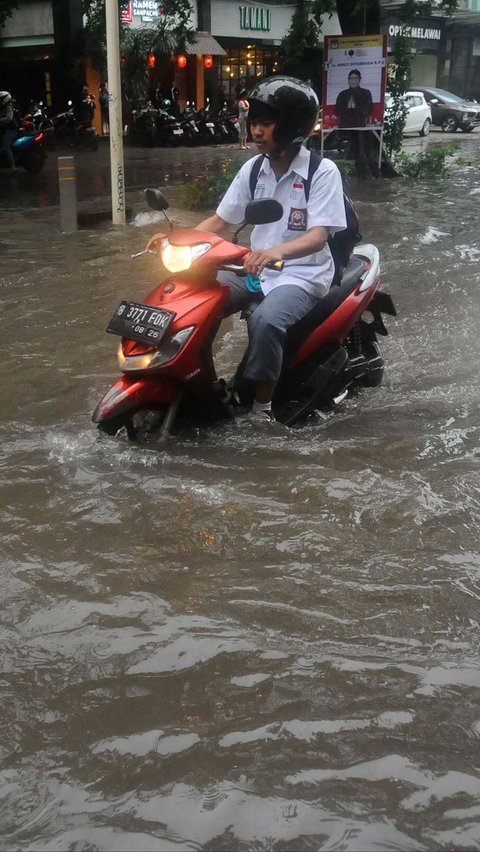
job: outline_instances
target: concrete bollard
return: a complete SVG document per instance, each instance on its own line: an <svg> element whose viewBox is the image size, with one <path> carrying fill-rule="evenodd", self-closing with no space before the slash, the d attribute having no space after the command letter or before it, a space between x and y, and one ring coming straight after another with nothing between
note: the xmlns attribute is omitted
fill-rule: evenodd
<svg viewBox="0 0 480 852"><path fill-rule="evenodd" d="M77 211L77 194L75 165L73 156L66 156L62 157L58 157L58 168L60 199L61 231L68 231L77 230L78 226Z"/></svg>

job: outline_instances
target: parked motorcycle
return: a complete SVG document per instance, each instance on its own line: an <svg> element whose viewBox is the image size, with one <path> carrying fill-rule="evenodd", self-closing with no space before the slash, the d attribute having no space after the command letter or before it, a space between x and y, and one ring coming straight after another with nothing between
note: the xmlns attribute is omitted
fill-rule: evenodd
<svg viewBox="0 0 480 852"><path fill-rule="evenodd" d="M226 133L226 141L236 143L239 141L239 129L238 116L231 114L226 106L218 111L217 119L221 124Z"/></svg>
<svg viewBox="0 0 480 852"><path fill-rule="evenodd" d="M154 147L157 143L157 121L159 110L151 105L141 109L132 111L132 121L129 130L129 141L133 144L137 144L146 147Z"/></svg>
<svg viewBox="0 0 480 852"><path fill-rule="evenodd" d="M207 106L200 109L195 112L195 120L199 132L200 144L204 145L208 145L218 141L214 123L210 115L209 108L207 102Z"/></svg>
<svg viewBox="0 0 480 852"><path fill-rule="evenodd" d="M245 226L278 221L283 213L281 204L272 199L258 199L247 204L244 221L230 243L216 235L191 229L172 229L168 235L156 234L148 242L144 252L158 255L171 276L158 285L141 303L129 300L121 301L106 330L122 337L117 354L123 375L108 391L96 407L92 419L104 433L114 435L124 427L132 440L149 428L159 429L162 437L182 423L206 424L233 417L250 406L253 396L253 386L243 378L243 361L229 382L217 378L212 355L212 347L230 291L215 280L220 269L245 274L243 262L251 249L238 245L238 234ZM380 291L379 253L374 245L359 245L338 286L333 287L311 312L292 328L287 337L283 371L275 392L272 406L276 420L288 426L301 421L316 409L335 406L357 387L378 386L382 381L384 366L377 342L377 334L387 334L381 313L396 314L391 296ZM149 206L165 213L169 203L159 190L148 189L146 195ZM271 267L281 271L283 264L275 261Z"/></svg>
<svg viewBox="0 0 480 852"><path fill-rule="evenodd" d="M11 148L14 158L16 168L23 168L31 174L36 174L43 168L46 158L46 154L43 146L45 137L43 132L33 133L26 133L21 130L11 144ZM9 166L2 148L0 148L0 169Z"/></svg>
<svg viewBox="0 0 480 852"><path fill-rule="evenodd" d="M183 143L188 146L191 147L198 145L201 141L200 134L196 121L194 107L187 101L185 109L180 119L180 126L183 132Z"/></svg>
<svg viewBox="0 0 480 852"><path fill-rule="evenodd" d="M54 131L54 125L53 120L49 116L43 101L36 102L32 100L29 110L21 117L20 124L20 129L28 133L43 131L46 142Z"/></svg>
<svg viewBox="0 0 480 852"><path fill-rule="evenodd" d="M177 118L169 113L166 109L159 109L156 119L156 130L157 134L156 138L157 144L163 147L176 147L184 143L184 132Z"/></svg>
<svg viewBox="0 0 480 852"><path fill-rule="evenodd" d="M95 152L98 148L98 137L95 129L90 120L81 122L77 121L72 101L70 99L67 104L68 109L56 115L53 120L55 136L57 140L63 140L73 147L82 147Z"/></svg>

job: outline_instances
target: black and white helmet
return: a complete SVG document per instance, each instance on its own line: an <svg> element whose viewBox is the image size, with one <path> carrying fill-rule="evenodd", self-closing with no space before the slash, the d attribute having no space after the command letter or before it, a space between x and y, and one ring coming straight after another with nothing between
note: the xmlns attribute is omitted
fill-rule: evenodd
<svg viewBox="0 0 480 852"><path fill-rule="evenodd" d="M8 104L8 103L12 101L12 97L10 93L7 91L0 91L0 106L4 106Z"/></svg>
<svg viewBox="0 0 480 852"><path fill-rule="evenodd" d="M305 82L295 78L286 76L275 76L266 79L257 84L250 92L248 96L250 104L249 121L253 122L263 114L269 113L276 119L276 125L273 137L279 149L286 148L299 148L309 136L317 120L319 109L319 104L317 96L312 88Z"/></svg>

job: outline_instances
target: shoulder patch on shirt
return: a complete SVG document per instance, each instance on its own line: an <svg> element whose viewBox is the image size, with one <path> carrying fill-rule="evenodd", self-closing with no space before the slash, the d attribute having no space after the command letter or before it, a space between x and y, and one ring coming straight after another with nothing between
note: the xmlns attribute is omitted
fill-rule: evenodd
<svg viewBox="0 0 480 852"><path fill-rule="evenodd" d="M288 230L297 231L307 231L307 220L308 220L306 208L301 209L292 207L290 210L287 228Z"/></svg>

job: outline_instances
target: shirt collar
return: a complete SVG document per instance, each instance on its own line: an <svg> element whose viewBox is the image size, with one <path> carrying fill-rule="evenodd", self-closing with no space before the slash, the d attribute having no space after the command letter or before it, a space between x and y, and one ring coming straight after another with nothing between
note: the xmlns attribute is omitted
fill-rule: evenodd
<svg viewBox="0 0 480 852"><path fill-rule="evenodd" d="M294 172L305 180L307 179L310 159L310 153L303 144L299 151L292 161L286 174ZM266 156L261 166L260 173L270 174L273 171L269 160Z"/></svg>

